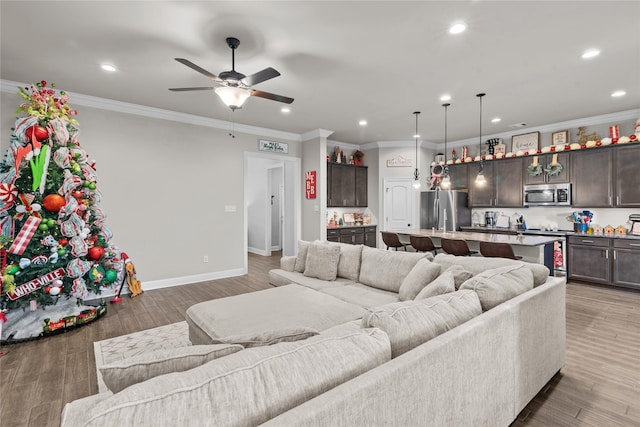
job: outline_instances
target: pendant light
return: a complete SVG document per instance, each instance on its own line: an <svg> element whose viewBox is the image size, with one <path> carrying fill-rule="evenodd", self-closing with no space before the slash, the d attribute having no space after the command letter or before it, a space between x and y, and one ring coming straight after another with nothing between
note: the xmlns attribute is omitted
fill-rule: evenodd
<svg viewBox="0 0 640 427"><path fill-rule="evenodd" d="M421 112L417 111L413 113L415 116L415 136L414 134L415 142L415 158L416 163L414 173L414 178L413 187L418 190L421 186L419 177L420 173L418 167L418 140L419 136L418 131L418 116Z"/></svg>
<svg viewBox="0 0 640 427"><path fill-rule="evenodd" d="M480 156L480 169L475 179L475 184L478 186L483 186L487 183L483 172L483 161L481 156L482 146L482 98L487 94L483 93L480 93L476 95L479 99L479 109L480 113L479 128L479 147L478 156Z"/></svg>
<svg viewBox="0 0 640 427"><path fill-rule="evenodd" d="M445 109L444 135L445 148L444 149L445 153L444 160L443 173L442 171L443 177L440 186L444 189L450 189L451 184L447 162L447 114L448 106L450 106L450 103L441 104Z"/></svg>

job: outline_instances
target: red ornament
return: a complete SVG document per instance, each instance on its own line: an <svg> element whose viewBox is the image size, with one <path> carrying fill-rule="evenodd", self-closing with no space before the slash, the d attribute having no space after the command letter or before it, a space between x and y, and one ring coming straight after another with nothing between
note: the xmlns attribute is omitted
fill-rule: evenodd
<svg viewBox="0 0 640 427"><path fill-rule="evenodd" d="M97 246L93 246L95 247L90 248L87 253L87 257L89 260L96 261L98 260L104 255L105 251L103 247Z"/></svg>
<svg viewBox="0 0 640 427"><path fill-rule="evenodd" d="M556 150L555 146L551 146L550 149L550 151L556 151Z"/></svg>
<svg viewBox="0 0 640 427"><path fill-rule="evenodd" d="M596 141L596 144L594 144L598 147L602 145L602 142L600 141Z"/></svg>
<svg viewBox="0 0 640 427"><path fill-rule="evenodd" d="M636 140L637 138L635 134L632 135L628 138L632 141Z"/></svg>
<svg viewBox="0 0 640 427"><path fill-rule="evenodd" d="M581 144L581 149L585 149L586 148L586 144Z"/></svg>
<svg viewBox="0 0 640 427"><path fill-rule="evenodd" d="M58 239L58 244L61 246L66 246L68 244L68 240L64 238L63 238L59 240Z"/></svg>
<svg viewBox="0 0 640 427"><path fill-rule="evenodd" d="M33 138L39 141L43 141L49 137L49 133L47 129L43 127L38 125L34 125L26 129L25 134L26 132L27 139L33 142Z"/></svg>
<svg viewBox="0 0 640 427"><path fill-rule="evenodd" d="M78 199L79 198L83 197L83 192L81 191L74 191L72 194L73 197Z"/></svg>
<svg viewBox="0 0 640 427"><path fill-rule="evenodd" d="M572 147L568 144L565 145L565 150L570 150L571 148Z"/></svg>
<svg viewBox="0 0 640 427"><path fill-rule="evenodd" d="M618 142L618 138L612 138L612 143L614 143L614 144Z"/></svg>
<svg viewBox="0 0 640 427"><path fill-rule="evenodd" d="M58 194L50 194L45 196L43 200L42 206L49 211L54 212L58 212L61 208L65 206L66 203L64 198Z"/></svg>

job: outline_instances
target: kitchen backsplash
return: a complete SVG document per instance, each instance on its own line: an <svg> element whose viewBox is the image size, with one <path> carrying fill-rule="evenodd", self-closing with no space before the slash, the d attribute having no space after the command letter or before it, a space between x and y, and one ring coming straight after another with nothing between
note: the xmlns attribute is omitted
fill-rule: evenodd
<svg viewBox="0 0 640 427"><path fill-rule="evenodd" d="M532 207L530 208L507 208L485 209L473 209L472 214L477 212L479 216L481 225L484 225L485 211L495 211L499 214L507 215L511 218L516 214L522 215L528 229L553 229L573 231L573 223L566 220L566 217L571 215L575 211L581 211L584 209L568 207L559 208L553 207ZM594 208L589 210L594 214L591 223L603 226L610 225L614 227L621 225L628 229L630 226L628 219L631 214L636 214L640 213L640 209L614 208Z"/></svg>
<svg viewBox="0 0 640 427"><path fill-rule="evenodd" d="M355 217L357 212L362 214L363 221L364 225L371 224L375 225L369 208L363 208L359 209L351 208L338 208L328 207L326 212L327 217L326 222L328 226L339 226L340 224L335 224L335 220L332 224L331 220L334 219L338 220L342 218L343 222L343 225L354 225L346 220L344 214L347 214L347 219L351 220L348 214L354 214Z"/></svg>

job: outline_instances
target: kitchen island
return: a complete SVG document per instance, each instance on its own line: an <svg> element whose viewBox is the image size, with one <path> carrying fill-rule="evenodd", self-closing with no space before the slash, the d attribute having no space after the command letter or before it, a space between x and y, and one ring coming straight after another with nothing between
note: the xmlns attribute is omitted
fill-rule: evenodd
<svg viewBox="0 0 640 427"><path fill-rule="evenodd" d="M440 238L461 239L467 241L471 250L475 250L479 252L479 242L489 242L508 243L512 245L515 254L522 257L522 261L543 264L549 268L551 275L554 271L553 254L553 243L560 237L548 236L542 236L497 234L482 232L456 231L446 231L427 229L409 229L398 233L402 241L409 241L410 234L427 236L431 238L436 246L440 246Z"/></svg>

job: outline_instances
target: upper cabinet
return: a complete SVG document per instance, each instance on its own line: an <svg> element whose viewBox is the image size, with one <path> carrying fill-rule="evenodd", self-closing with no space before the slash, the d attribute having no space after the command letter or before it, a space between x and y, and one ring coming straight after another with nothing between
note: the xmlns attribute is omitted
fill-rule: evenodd
<svg viewBox="0 0 640 427"><path fill-rule="evenodd" d="M632 145L619 145L613 152L613 161L615 173L615 185L614 192L615 198L613 201L615 206L624 207L640 207L640 179L638 173L638 168L640 165L640 147L637 142Z"/></svg>
<svg viewBox="0 0 640 427"><path fill-rule="evenodd" d="M479 162L469 165L469 179L470 207L522 207L523 163L523 158L512 158L495 161L484 161L483 174L486 180L486 184L482 187L475 185L475 178L480 168Z"/></svg>
<svg viewBox="0 0 640 427"><path fill-rule="evenodd" d="M367 197L367 167L335 163L327 163L327 178L328 182L327 207L367 207L368 202Z"/></svg>
<svg viewBox="0 0 640 427"><path fill-rule="evenodd" d="M570 172L571 164L570 157L571 153L567 151L557 153L538 155L538 163L542 168L542 173L533 177L529 172L529 167L533 162L535 156L531 156L525 157L523 169L524 173L524 185L536 184L559 183L566 183L570 182ZM562 169L559 173L552 175L545 171L553 162L554 156L557 156L557 163L561 165Z"/></svg>
<svg viewBox="0 0 640 427"><path fill-rule="evenodd" d="M611 149L604 149L590 149L578 150L571 152L571 161L572 205L576 207L584 207L588 208L603 207L611 207L613 202L612 194L613 184L613 153Z"/></svg>
<svg viewBox="0 0 640 427"><path fill-rule="evenodd" d="M455 190L468 189L469 187L469 163L460 163L458 164L453 164L447 166L449 173L451 185L451 189Z"/></svg>

